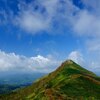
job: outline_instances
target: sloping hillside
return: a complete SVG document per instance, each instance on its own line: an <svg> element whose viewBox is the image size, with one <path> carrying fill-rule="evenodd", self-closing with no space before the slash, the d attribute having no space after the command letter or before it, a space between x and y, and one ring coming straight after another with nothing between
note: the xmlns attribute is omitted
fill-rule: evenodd
<svg viewBox="0 0 100 100"><path fill-rule="evenodd" d="M44 77L38 80L33 84L30 86L17 91L7 95L2 95L0 100L33 100L100 100L100 78L96 76L96 75L89 71L83 68L71 60L69 60L62 63L62 64L58 69Z"/></svg>

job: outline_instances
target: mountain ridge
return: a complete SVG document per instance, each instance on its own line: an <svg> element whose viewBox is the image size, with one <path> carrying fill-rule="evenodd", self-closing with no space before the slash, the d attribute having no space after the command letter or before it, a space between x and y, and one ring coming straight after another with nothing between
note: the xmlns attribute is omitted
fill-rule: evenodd
<svg viewBox="0 0 100 100"><path fill-rule="evenodd" d="M93 73L87 70L71 60L68 60L63 63L57 69L46 76L43 77L33 83L32 85L14 92L5 96L4 99L7 100L11 100L12 97L13 99L14 100L20 100L18 99L24 100L22 99L31 100L70 100L68 99L73 100L99 100L100 98L99 94L100 92L100 78L98 77ZM3 96L0 97L3 98ZM2 98L1 100L3 100Z"/></svg>

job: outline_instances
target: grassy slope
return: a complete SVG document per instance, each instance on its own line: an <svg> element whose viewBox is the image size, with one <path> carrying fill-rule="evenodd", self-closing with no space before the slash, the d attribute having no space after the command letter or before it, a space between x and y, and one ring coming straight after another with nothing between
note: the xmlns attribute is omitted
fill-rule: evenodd
<svg viewBox="0 0 100 100"><path fill-rule="evenodd" d="M99 96L100 90L100 78L96 76L96 75L89 71L83 68L72 61L69 60L69 61L64 62L57 70L44 77L37 81L32 85L28 87L15 92L11 94L2 96L0 98L1 98L0 100L11 100L13 97L13 100L46 100L70 100L68 99L75 100L100 100L100 94Z"/></svg>

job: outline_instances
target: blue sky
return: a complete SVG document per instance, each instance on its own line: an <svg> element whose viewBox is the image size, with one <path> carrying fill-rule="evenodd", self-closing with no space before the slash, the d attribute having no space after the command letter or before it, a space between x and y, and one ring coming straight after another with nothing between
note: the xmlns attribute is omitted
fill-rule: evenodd
<svg viewBox="0 0 100 100"><path fill-rule="evenodd" d="M100 14L99 9L100 1L96 0L43 0L0 0L0 67L1 71L9 71L13 70L17 71L22 70L32 70L38 72L39 71L45 72L49 72L53 70L63 61L67 59L71 59L82 65L84 67L98 74L99 74L100 70L100 62L99 64L100 56ZM23 64L20 63L22 62Z"/></svg>

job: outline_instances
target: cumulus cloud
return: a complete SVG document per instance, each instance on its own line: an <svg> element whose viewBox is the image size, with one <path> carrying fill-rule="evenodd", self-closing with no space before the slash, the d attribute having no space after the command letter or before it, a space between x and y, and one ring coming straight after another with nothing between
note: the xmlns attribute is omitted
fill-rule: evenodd
<svg viewBox="0 0 100 100"><path fill-rule="evenodd" d="M43 18L41 21L41 18L37 15L34 16L32 13L28 12L24 12L22 16L21 17L17 19L18 23L22 29L23 29L31 33L35 32L34 33L36 32L39 31L46 29L48 26L48 22L45 22ZM44 23L44 24L43 25L43 23Z"/></svg>
<svg viewBox="0 0 100 100"><path fill-rule="evenodd" d="M88 70L89 69L99 75L100 75L100 65L99 67L100 63L97 61L98 62L94 61L90 61L92 62L88 64L91 64L88 66Z"/></svg>
<svg viewBox="0 0 100 100"><path fill-rule="evenodd" d="M27 32L33 34L35 34L41 31L45 31L52 30L54 22L58 23L56 24L60 23L60 28L61 26L62 28L62 24L61 23L66 23L66 28L69 27L73 30L75 34L89 36L93 35L94 36L100 36L100 16L99 9L100 1L96 0L95 1L93 0L80 0L81 4L83 4L84 8L82 10L77 4L76 6L73 2L73 0L34 0L29 3L27 3L24 1L20 1L18 0L18 2L16 6L16 12L14 12L14 10L9 7L7 7L7 10L9 11L4 10L0 10L1 16L3 16L3 19L0 20L7 20L11 22L9 23L13 22L13 24ZM6 3L6 6L10 6L8 5ZM70 27L71 26L73 27Z"/></svg>
<svg viewBox="0 0 100 100"><path fill-rule="evenodd" d="M96 0L97 1L92 0L92 1L83 0L79 1L84 5L84 8L82 10L77 4L76 6L73 2L73 0L39 0L35 0L30 3L27 4L27 3L23 1L24 2L19 2L18 8L19 10L17 15L14 15L12 19L15 21L13 21L16 26L21 28L29 33L34 34L36 34L41 31L48 31L52 30L54 26L53 26L56 21L57 26L59 23L59 27L60 27L64 26L61 23L65 24L67 29L67 27L71 28L71 29L75 35L95 37L100 37L100 17L99 8L100 2ZM57 28L59 29L61 28Z"/></svg>
<svg viewBox="0 0 100 100"><path fill-rule="evenodd" d="M90 40L92 41L88 40L86 42L86 46L89 52L95 52L99 54L100 54L99 50L100 52L100 38L95 38L93 39Z"/></svg>
<svg viewBox="0 0 100 100"><path fill-rule="evenodd" d="M41 31L48 31L53 30L51 29L55 26L53 26L56 21L57 24L58 22L61 28L62 24L61 26L60 24L64 22L67 24L69 20L72 15L72 13L74 13L77 9L77 7L73 5L71 1L69 0L47 0L49 1L45 0L36 0L32 1L29 3L24 2L26 1L21 1L16 5L16 9L17 9L15 13L13 10L14 9L9 9L9 7L8 7L7 8L8 11L4 10L1 11L4 12L5 12L8 19L7 19L11 24L11 22L16 26L25 31L27 31L27 33L35 34ZM6 4L7 6L10 6L7 3ZM3 13L2 16L4 15Z"/></svg>
<svg viewBox="0 0 100 100"><path fill-rule="evenodd" d="M14 23L18 26L24 30L25 30L30 33L33 34L35 34L39 32L39 31L43 31L47 30L45 31L49 30L49 27L50 29L52 19L55 14L55 10L57 9L55 9L58 1L56 0L49 0L51 1L43 0L39 0L41 1L37 0L36 2L36 0L30 4L27 5L25 2L23 3L18 4L21 6L19 6L20 10L18 14L15 19L15 22Z"/></svg>
<svg viewBox="0 0 100 100"><path fill-rule="evenodd" d="M35 33L43 30L48 29L49 19L48 20L43 17L40 13L41 12L37 12L37 14L35 11L35 13L30 10L32 9L28 9L27 11L22 10L19 14L18 17L17 15L14 23L21 28L26 31L30 33L35 34Z"/></svg>
<svg viewBox="0 0 100 100"><path fill-rule="evenodd" d="M84 60L82 54L78 51L73 51L68 55L68 59L70 59L83 66L84 62Z"/></svg>
<svg viewBox="0 0 100 100"><path fill-rule="evenodd" d="M14 16L15 18L14 23L19 27L28 32L32 34L35 34L39 32L40 31L45 31L52 30L54 22L60 23L64 22L65 24L66 22L66 27L70 27L67 25L73 26L71 27L75 34L83 36L91 36L95 37L99 36L100 38L100 21L99 10L97 10L97 7L99 7L99 2L92 0L92 2L84 0L81 0L81 4L82 2L84 6L84 9L81 9L70 0L48 0L50 1L44 0L33 0L35 1L28 4L25 3L27 2L20 2L19 5L19 10L18 15ZM63 25L61 23L61 26L60 27ZM91 10L91 11L89 10L90 8Z"/></svg>
<svg viewBox="0 0 100 100"><path fill-rule="evenodd" d="M68 55L68 59L70 59L81 65L83 67L99 75L100 75L100 68L99 64L100 66L99 60L100 58L98 56L93 58L92 59L93 55L92 56L90 55L89 59L87 56L87 59L83 57L83 54L81 52L77 51L73 51ZM96 59L97 57L97 61Z"/></svg>
<svg viewBox="0 0 100 100"><path fill-rule="evenodd" d="M83 11L81 11L78 15L77 20L76 18L76 22L73 23L74 27L74 31L80 35L88 36L92 36L96 37L100 36L100 18L92 14L85 10Z"/></svg>
<svg viewBox="0 0 100 100"><path fill-rule="evenodd" d="M96 0L81 0L84 5L86 9L90 10L90 8L92 12L97 15L100 15L99 11L100 7L100 1Z"/></svg>
<svg viewBox="0 0 100 100"><path fill-rule="evenodd" d="M17 72L23 71L28 72L26 71L38 72L42 72L44 73L52 71L60 64L60 61L58 61L52 58L52 59L48 57L47 58L40 55L38 55L35 57L27 57L19 55L17 55L14 53L6 53L2 51L0 51L0 72L5 71L19 71Z"/></svg>
<svg viewBox="0 0 100 100"><path fill-rule="evenodd" d="M100 14L99 10L100 8L99 4L100 6L100 1L96 0L81 0L81 2L84 6L84 8L80 10L77 14L75 18L75 20L77 21L73 22L73 29L76 34L82 36L82 37L86 37L86 40L85 38L84 42L88 51L91 52L92 50L92 52L94 51L99 53L100 49Z"/></svg>

